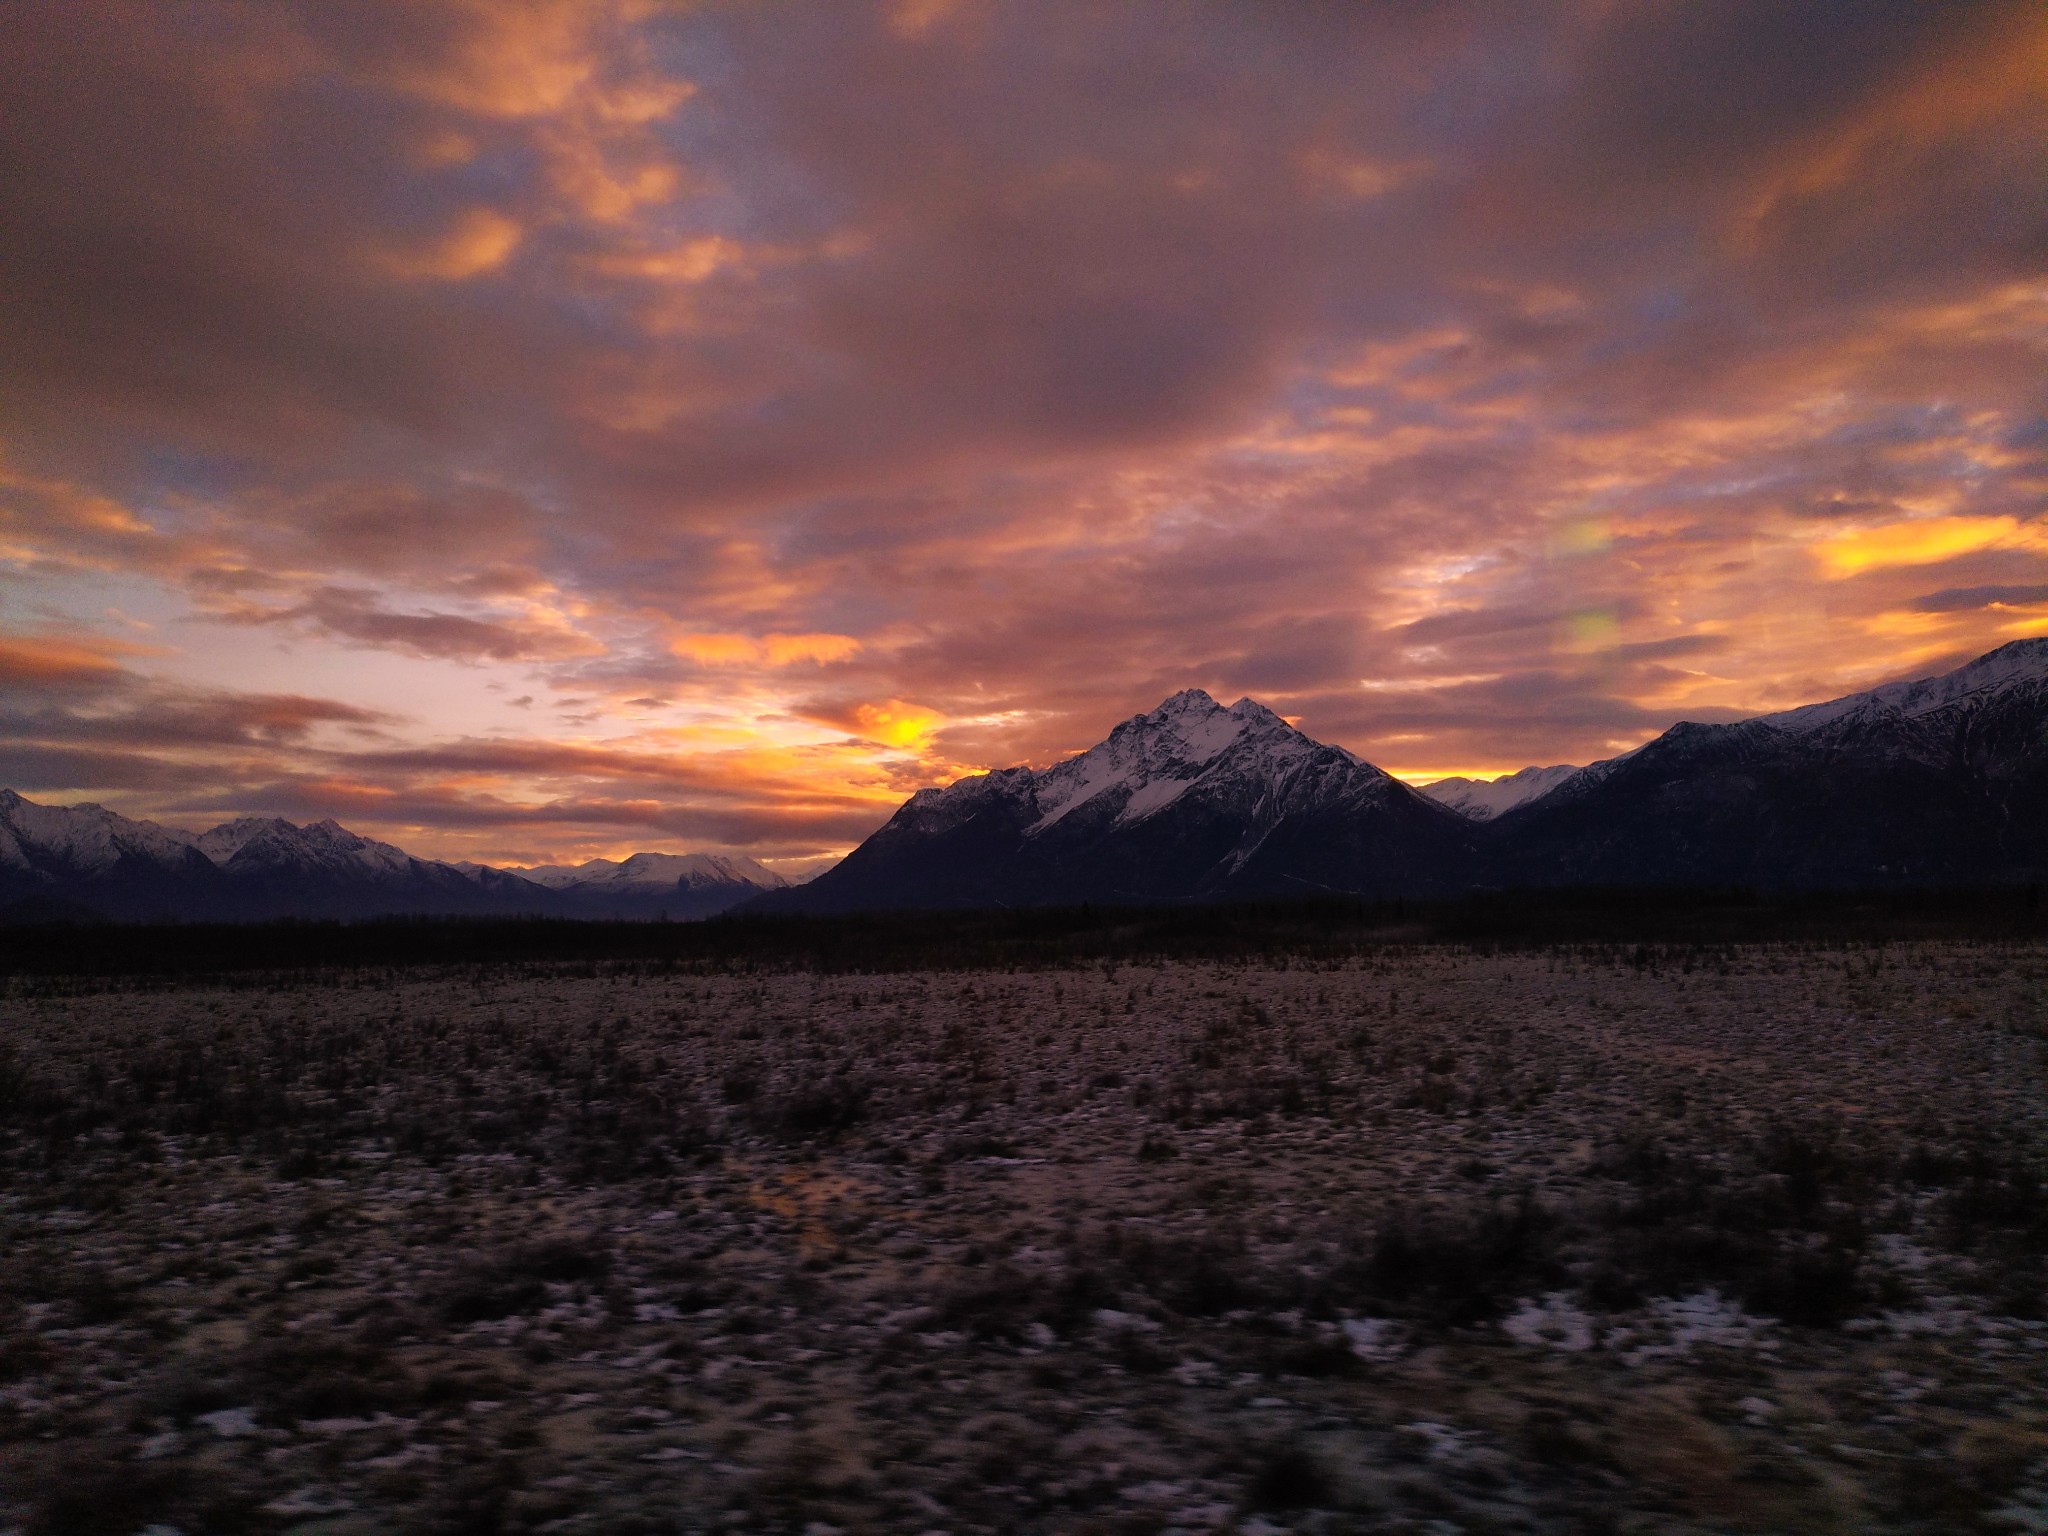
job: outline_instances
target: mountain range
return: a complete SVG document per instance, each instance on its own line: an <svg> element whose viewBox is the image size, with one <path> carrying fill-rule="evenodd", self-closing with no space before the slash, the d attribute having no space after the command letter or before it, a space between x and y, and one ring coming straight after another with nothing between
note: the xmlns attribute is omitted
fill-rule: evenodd
<svg viewBox="0 0 2048 1536"><path fill-rule="evenodd" d="M1645 745L1601 763L1533 768L1490 783L1455 778L1414 790L1342 748L1316 742L1249 698L1226 707L1192 689L1118 726L1103 743L1047 769L1011 768L916 792L877 833L808 885L755 898L746 910L798 912L1271 898L1290 895L1433 896L1481 888L1678 885L1813 889L2032 882L2048 876L2048 638L2015 641L1951 673L1731 724L1680 723Z"/></svg>
<svg viewBox="0 0 2048 1536"><path fill-rule="evenodd" d="M724 855L639 853L625 860L523 869L425 860L351 832L332 820L301 826L279 818L242 817L199 833L123 817L98 805L44 806L0 789L0 911L18 919L95 916L126 920L241 921L280 918L359 918L384 915L537 915L576 918L696 918L710 916L787 884L781 876L748 859Z"/></svg>
<svg viewBox="0 0 2048 1536"><path fill-rule="evenodd" d="M918 791L846 859L802 887L739 855L640 853L622 861L511 869L422 859L336 825L247 816L198 833L126 818L97 805L45 806L0 789L0 915L215 920L420 914L692 919L740 908L760 913L1250 900L1337 894L1369 898L1440 897L1483 888L1686 885L1800 889L1983 885L2048 879L2048 638L2014 641L1953 672L1734 723L1681 722L1645 745L1600 763L1533 767L1491 782L1452 778L1414 789L1343 748L1315 741L1251 698L1226 706L1193 688L1118 726L1100 744L1043 770L1012 767Z"/></svg>

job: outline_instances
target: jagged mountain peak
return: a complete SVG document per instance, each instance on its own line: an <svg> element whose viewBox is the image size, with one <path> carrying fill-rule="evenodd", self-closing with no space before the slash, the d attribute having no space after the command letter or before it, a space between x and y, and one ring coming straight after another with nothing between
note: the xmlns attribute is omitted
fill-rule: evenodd
<svg viewBox="0 0 2048 1536"><path fill-rule="evenodd" d="M297 875L330 878L353 875L386 881L415 875L423 870L454 868L419 859L394 846L360 836L331 818L301 826L280 817L241 817L215 828L197 839L201 851L223 868L250 870L267 869L282 877Z"/></svg>
<svg viewBox="0 0 2048 1536"><path fill-rule="evenodd" d="M245 816L228 821L199 836L196 844L219 865L257 851L273 857L356 855L374 855L379 863L410 859L402 850L358 835L331 818L299 826L282 817Z"/></svg>
<svg viewBox="0 0 2048 1536"><path fill-rule="evenodd" d="M9 789L0 800L0 866L21 870L41 868L97 872L129 860L171 869L191 858L197 841L191 833L145 821L131 820L92 802L70 807L48 806L27 799Z"/></svg>
<svg viewBox="0 0 2048 1536"><path fill-rule="evenodd" d="M1106 796L1121 797L1124 820L1159 809L1241 744L1258 741L1266 766L1322 748L1249 696L1225 708L1204 689L1188 688L1172 695L1156 707L1123 720L1101 741L1040 771L1024 766L998 769L915 791L902 809L928 831L956 823L991 801L1029 809L1035 819L1033 831L1043 831L1075 811Z"/></svg>
<svg viewBox="0 0 2048 1536"><path fill-rule="evenodd" d="M1246 695L1229 706L1227 712L1233 716L1253 725L1264 727L1278 726L1288 730L1296 729L1283 718L1264 704Z"/></svg>
<svg viewBox="0 0 2048 1536"><path fill-rule="evenodd" d="M198 847L217 863L224 863L251 842L265 837L274 838L296 833L298 829L289 822L277 817L242 816L220 824L198 836Z"/></svg>
<svg viewBox="0 0 2048 1536"><path fill-rule="evenodd" d="M1159 811L1250 743L1257 743L1259 763L1245 766L1252 776L1270 778L1287 761L1321 749L1259 702L1246 697L1226 709L1202 689L1188 689L1174 695L1151 712L1134 716L1114 729L1104 741L1039 773L1004 782L1005 790L1030 794L1039 815L1029 832L1040 834L1085 806L1118 802L1116 819L1128 822Z"/></svg>
<svg viewBox="0 0 2048 1536"><path fill-rule="evenodd" d="M1223 715L1244 725L1293 729L1267 706L1248 696L1242 697L1227 707L1202 688L1188 688L1171 695L1152 710L1131 717L1120 729L1151 727L1181 728L1192 722L1200 723Z"/></svg>
<svg viewBox="0 0 2048 1536"><path fill-rule="evenodd" d="M1701 750L1767 750L1770 741L1790 736L1843 743L1854 737L1890 738L1894 748L1929 748L1928 739L1911 740L1914 723L1951 708L1969 708L2025 692L2048 699L2048 636L2011 641L1947 673L1896 682L1814 704L1726 723L1679 722L1648 743L1584 767L1529 768L1490 783L1452 778L1425 785L1422 791L1474 820L1488 820L1512 810L1519 813L1551 798L1568 800L1597 788L1619 769L1640 756L1655 763Z"/></svg>
<svg viewBox="0 0 2048 1536"><path fill-rule="evenodd" d="M1205 690L1195 687L1181 690L1171 695L1153 710L1136 718L1151 719L1165 719L1188 713L1207 713L1223 707Z"/></svg>

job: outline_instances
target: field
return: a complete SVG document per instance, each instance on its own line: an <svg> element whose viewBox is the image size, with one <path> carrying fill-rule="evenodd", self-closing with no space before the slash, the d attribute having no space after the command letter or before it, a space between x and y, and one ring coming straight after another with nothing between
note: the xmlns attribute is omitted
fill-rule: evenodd
<svg viewBox="0 0 2048 1536"><path fill-rule="evenodd" d="M1900 941L1881 944L1353 945L1349 952L890 972L546 960L139 979L15 975L0 1003L0 1530L36 1535L228 1532L1691 1532L2048 1531L2048 944Z"/></svg>

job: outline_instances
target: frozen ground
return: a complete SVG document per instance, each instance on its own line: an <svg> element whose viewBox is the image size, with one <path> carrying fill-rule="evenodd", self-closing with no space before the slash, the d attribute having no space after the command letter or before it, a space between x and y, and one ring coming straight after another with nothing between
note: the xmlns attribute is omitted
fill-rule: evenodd
<svg viewBox="0 0 2048 1536"><path fill-rule="evenodd" d="M938 1532L2048 1531L2048 1332L2041 1320L2048 1223L2048 950L1899 944L1888 948L1478 953L1388 949L1334 967L1185 965L873 976L359 972L228 990L20 990L0 1002L0 1530L36 1533L641 1531Z"/></svg>

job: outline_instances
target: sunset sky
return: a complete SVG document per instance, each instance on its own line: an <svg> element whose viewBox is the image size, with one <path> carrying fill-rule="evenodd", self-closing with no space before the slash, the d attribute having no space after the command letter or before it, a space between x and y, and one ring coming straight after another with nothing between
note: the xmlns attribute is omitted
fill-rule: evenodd
<svg viewBox="0 0 2048 1536"><path fill-rule="evenodd" d="M1052 761L1183 686L1261 699L1311 733L1412 779L1599 758L1685 719L1725 719L1938 669L2048 625L2048 6L1902 3L1102 4L960 0L800 4L25 0L0 25L0 786L198 828L241 812L327 818L427 855L518 863L655 849L738 849L795 871L864 837L914 788L991 766Z"/></svg>

